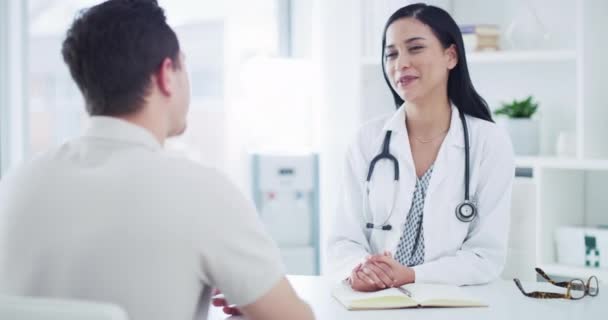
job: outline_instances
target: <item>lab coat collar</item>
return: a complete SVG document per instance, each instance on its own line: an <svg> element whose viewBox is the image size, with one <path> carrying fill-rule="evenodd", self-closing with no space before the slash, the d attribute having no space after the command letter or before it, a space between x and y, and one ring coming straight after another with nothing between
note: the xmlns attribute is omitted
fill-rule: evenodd
<svg viewBox="0 0 608 320"><path fill-rule="evenodd" d="M452 104L451 120L450 127L446 136L446 140L447 144L463 148L464 146L463 127L460 118L458 109ZM408 135L405 125L406 113L406 103L403 103L388 121L384 125L383 131L391 130L393 133L403 132L407 137Z"/></svg>
<svg viewBox="0 0 608 320"><path fill-rule="evenodd" d="M158 150L163 149L161 145L155 138L152 133L142 127L136 125L124 120L115 117L103 116L92 116L90 119L90 125L83 135L86 137L91 137L114 140L124 142L142 145L152 150Z"/></svg>
<svg viewBox="0 0 608 320"><path fill-rule="evenodd" d="M391 131L395 133L400 132L404 132L407 136L407 131L405 126L405 122L406 114L405 109L406 103L403 103L397 110L392 117L387 120L383 128L383 131Z"/></svg>
<svg viewBox="0 0 608 320"><path fill-rule="evenodd" d="M446 141L448 141L450 145L459 147L464 148L464 139L463 132L464 132L462 124L460 117L459 109L452 104L451 109L452 107L450 128L446 137ZM465 116L465 122L466 120L466 114Z"/></svg>
<svg viewBox="0 0 608 320"><path fill-rule="evenodd" d="M429 198L444 180L450 171L450 166L455 158L457 153L462 153L464 149L463 127L460 118L458 109L452 104L451 106L452 110L451 114L450 127L435 160L433 172L427 192ZM402 164L404 167L402 172L411 172L411 177L415 179L415 171L413 158L411 152L411 148L407 131L405 124L406 115L405 102L385 124L384 131L391 130L394 132L395 141L405 147L396 149L396 156L400 159L406 160ZM414 186L406 184L414 180L405 178L402 187L407 189ZM399 215L394 215L395 220L399 218Z"/></svg>

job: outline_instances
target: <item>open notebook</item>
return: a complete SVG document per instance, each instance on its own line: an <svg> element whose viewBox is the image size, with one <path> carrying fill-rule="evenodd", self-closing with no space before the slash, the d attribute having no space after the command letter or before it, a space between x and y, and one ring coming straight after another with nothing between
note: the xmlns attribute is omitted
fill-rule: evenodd
<svg viewBox="0 0 608 320"><path fill-rule="evenodd" d="M390 288L375 292L359 292L352 290L348 284L343 282L339 286L332 290L332 295L349 310L383 309L402 308L429 307L484 307L488 305L467 294L462 288L454 286L430 284L419 284L417 283L405 285L399 288Z"/></svg>

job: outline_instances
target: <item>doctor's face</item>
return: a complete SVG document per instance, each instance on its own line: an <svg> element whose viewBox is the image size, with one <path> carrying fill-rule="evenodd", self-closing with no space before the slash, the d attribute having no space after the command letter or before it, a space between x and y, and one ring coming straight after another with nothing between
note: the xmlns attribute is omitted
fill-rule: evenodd
<svg viewBox="0 0 608 320"><path fill-rule="evenodd" d="M414 18L405 18L394 21L386 30L386 45L384 49L384 70L390 82L392 87L403 100L416 103L431 95L438 94L447 94L447 83L450 70L456 66L457 56L454 46L444 48L429 26Z"/></svg>

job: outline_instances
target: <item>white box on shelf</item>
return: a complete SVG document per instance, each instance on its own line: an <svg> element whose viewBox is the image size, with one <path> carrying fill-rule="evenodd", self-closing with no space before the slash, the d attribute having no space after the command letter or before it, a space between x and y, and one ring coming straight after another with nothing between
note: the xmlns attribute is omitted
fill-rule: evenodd
<svg viewBox="0 0 608 320"><path fill-rule="evenodd" d="M557 252L557 262L561 264L593 268L608 268L608 228L567 227L560 227L556 229L555 236Z"/></svg>

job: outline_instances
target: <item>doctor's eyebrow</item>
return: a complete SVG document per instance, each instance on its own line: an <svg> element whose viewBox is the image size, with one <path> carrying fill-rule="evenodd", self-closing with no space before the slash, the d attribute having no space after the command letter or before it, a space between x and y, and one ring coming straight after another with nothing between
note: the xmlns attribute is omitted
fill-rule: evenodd
<svg viewBox="0 0 608 320"><path fill-rule="evenodd" d="M403 42L406 44L408 44L414 41L419 40L427 40L423 37L416 36L418 37L414 37L404 40ZM392 44L390 44L386 46L385 49L392 49L396 46Z"/></svg>

